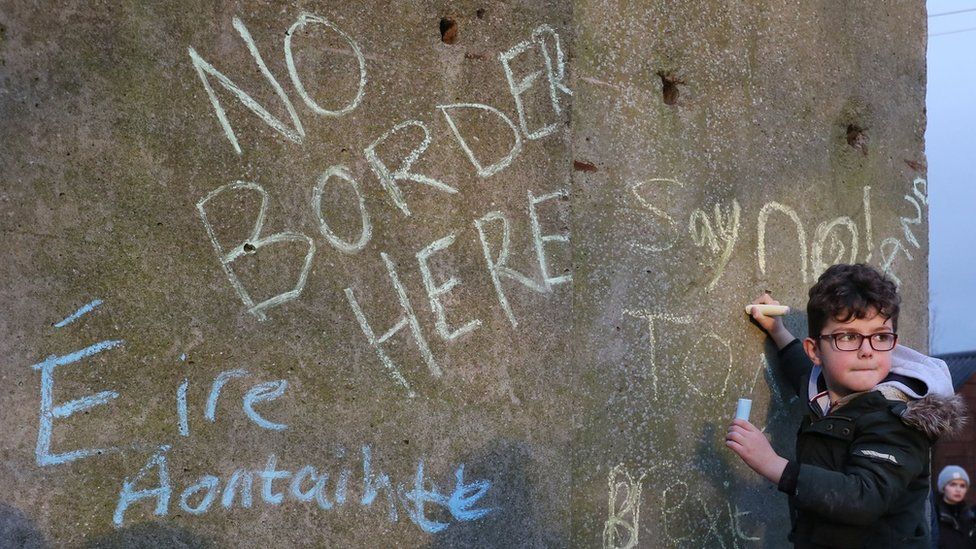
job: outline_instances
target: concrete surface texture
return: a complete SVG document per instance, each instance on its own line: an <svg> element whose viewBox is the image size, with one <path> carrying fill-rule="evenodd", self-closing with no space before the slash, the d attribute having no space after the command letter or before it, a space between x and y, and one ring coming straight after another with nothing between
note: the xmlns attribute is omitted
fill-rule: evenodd
<svg viewBox="0 0 976 549"><path fill-rule="evenodd" d="M547 547L780 546L786 538L786 502L723 448L724 430L740 396L754 399L752 419L788 454L796 421L761 336L741 308L764 288L798 310L786 320L795 333L805 333L805 289L832 262L867 262L890 271L904 290L901 342L925 350L927 215L924 153L925 15L923 3L725 2L615 2L46 3L10 2L0 15L0 229L2 436L0 546L252 546Z"/></svg>

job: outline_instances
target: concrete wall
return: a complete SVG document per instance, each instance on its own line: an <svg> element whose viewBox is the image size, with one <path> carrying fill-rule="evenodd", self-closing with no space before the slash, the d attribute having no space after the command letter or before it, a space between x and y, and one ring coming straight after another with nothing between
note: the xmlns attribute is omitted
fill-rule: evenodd
<svg viewBox="0 0 976 549"><path fill-rule="evenodd" d="M922 3L624 2L565 3L440 2L57 4L12 3L0 16L0 138L3 313L0 318L2 448L0 536L42 546L264 546L554 546L781 545L786 533L785 501L725 451L721 438L737 397L755 399L753 417L787 453L794 424L756 331L740 311L763 288L802 310L806 289L824 267L836 261L868 261L897 275L905 292L901 341L925 349L927 232L923 149L925 12ZM788 323L803 334L803 314Z"/></svg>

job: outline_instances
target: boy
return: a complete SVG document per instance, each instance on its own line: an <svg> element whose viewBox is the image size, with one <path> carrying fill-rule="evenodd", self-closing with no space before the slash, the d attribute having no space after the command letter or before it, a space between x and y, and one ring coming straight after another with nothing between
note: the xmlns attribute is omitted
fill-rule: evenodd
<svg viewBox="0 0 976 549"><path fill-rule="evenodd" d="M810 403L797 435L796 458L790 461L776 454L763 434L749 422L736 419L730 427L725 443L751 468L774 483L789 496L792 529L790 539L796 547L930 547L926 502L929 492L929 458L933 440L962 424L964 411L961 399L952 395L951 381L945 364L895 344L900 300L895 284L868 265L835 265L826 270L809 292L808 313L809 336L801 343L786 329L781 320L754 311L753 317L779 347L782 371L799 395ZM766 293L755 303L779 304Z"/></svg>
<svg viewBox="0 0 976 549"><path fill-rule="evenodd" d="M948 465L939 473L937 485L940 496L937 504L939 525L939 538L938 548L943 549L971 549L976 548L976 518L973 511L964 501L969 483L969 476L961 467L954 465Z"/></svg>

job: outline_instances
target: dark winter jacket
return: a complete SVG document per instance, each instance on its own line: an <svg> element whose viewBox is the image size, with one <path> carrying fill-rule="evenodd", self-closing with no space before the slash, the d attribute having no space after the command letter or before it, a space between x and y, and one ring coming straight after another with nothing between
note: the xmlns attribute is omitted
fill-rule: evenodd
<svg viewBox="0 0 976 549"><path fill-rule="evenodd" d="M892 367L892 375L873 390L853 395L827 414L825 403L826 387L819 368L815 368L796 339L780 351L781 368L802 399L810 403L797 435L796 457L787 465L778 488L789 495L792 529L790 537L796 547L823 547L856 548L868 547L931 548L929 522L926 516L927 502L930 492L929 476L931 446L935 439L961 425L965 414L961 399L944 391L943 372L934 373L928 380L925 367L898 374ZM940 386L940 395L929 391L931 385Z"/></svg>
<svg viewBox="0 0 976 549"><path fill-rule="evenodd" d="M976 517L973 510L964 502L953 504L946 503L940 494L937 505L939 525L939 539L938 548L943 549L976 549Z"/></svg>

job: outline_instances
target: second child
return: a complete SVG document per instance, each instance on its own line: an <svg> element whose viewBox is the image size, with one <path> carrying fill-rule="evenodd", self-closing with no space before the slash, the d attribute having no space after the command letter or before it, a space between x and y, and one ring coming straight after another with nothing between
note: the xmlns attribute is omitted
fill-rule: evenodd
<svg viewBox="0 0 976 549"><path fill-rule="evenodd" d="M948 465L940 473L937 480L939 495L937 506L939 525L939 539L938 548L943 549L976 549L976 517L973 510L965 503L965 498L970 482L969 476L961 467L954 465Z"/></svg>

